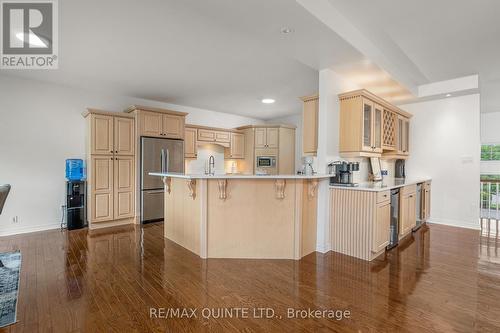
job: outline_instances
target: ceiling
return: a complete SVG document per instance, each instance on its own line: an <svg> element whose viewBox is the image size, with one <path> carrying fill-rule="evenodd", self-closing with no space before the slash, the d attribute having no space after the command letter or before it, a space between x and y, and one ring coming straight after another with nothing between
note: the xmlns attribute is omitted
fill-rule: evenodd
<svg viewBox="0 0 500 333"><path fill-rule="evenodd" d="M396 103L411 99L418 85L478 73L481 81L482 111L500 111L500 94L494 94L500 87L500 44L494 38L499 35L500 25L495 20L496 13L500 11L500 2L494 0L460 1L450 0L430 1L370 0L203 0L151 0L146 3L129 0L88 0L59 2L59 69L54 71L4 70L0 74L45 81L108 93L118 94L265 119L280 117L300 112L301 104L298 97L318 92L318 69L331 68L360 86ZM315 12L308 8L319 4L329 5L332 12L319 9ZM262 98L273 98L277 103L266 105L261 103ZM282 27L290 27L294 32L287 34L281 33Z"/></svg>
<svg viewBox="0 0 500 333"><path fill-rule="evenodd" d="M498 37L500 33L500 22L497 17L500 10L500 1L492 0L459 1L453 0L428 0L412 1L390 0L327 0L361 31L382 48L387 49L406 57L412 62L406 67L412 67L417 73L415 83L419 84L452 79L473 74L480 74L481 112L500 112L500 43Z"/></svg>
<svg viewBox="0 0 500 333"><path fill-rule="evenodd" d="M60 32L59 69L51 71L1 71L4 74L107 92L266 119L299 113L301 109L300 96L316 93L318 89L318 68L362 59L362 55L294 1L286 0L216 0L148 1L147 5L140 1L116 0L61 1L59 8L59 28ZM260 102L264 98L273 98L277 102L269 106ZM287 25L295 30L287 36L280 31Z"/></svg>

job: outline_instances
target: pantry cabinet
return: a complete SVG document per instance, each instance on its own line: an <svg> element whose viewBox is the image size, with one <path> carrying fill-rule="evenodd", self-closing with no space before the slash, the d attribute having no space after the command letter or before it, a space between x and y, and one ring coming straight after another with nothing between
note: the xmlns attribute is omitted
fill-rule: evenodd
<svg viewBox="0 0 500 333"><path fill-rule="evenodd" d="M344 157L382 157L386 154L407 156L409 151L408 146L410 114L402 110L371 93L365 90L359 90L339 95L340 103L340 113L339 140L340 154Z"/></svg>
<svg viewBox="0 0 500 333"><path fill-rule="evenodd" d="M197 129L195 128L186 127L185 129L184 142L184 148L185 158L196 158L197 156Z"/></svg>
<svg viewBox="0 0 500 333"><path fill-rule="evenodd" d="M94 228L110 225L133 223L135 218L135 157L136 147L135 120L133 116L125 114L90 109L83 115L87 120L88 127L87 154L87 184L88 188L87 195L89 227Z"/></svg>
<svg viewBox="0 0 500 333"><path fill-rule="evenodd" d="M318 125L319 103L319 95L301 97L303 103L302 126L302 145L303 155L308 156L317 156L318 136Z"/></svg>

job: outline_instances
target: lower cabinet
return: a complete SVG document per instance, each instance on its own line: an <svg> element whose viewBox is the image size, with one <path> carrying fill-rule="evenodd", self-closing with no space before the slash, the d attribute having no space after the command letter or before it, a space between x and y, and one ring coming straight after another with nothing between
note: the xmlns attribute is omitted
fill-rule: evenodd
<svg viewBox="0 0 500 333"><path fill-rule="evenodd" d="M400 237L403 237L410 233L416 225L416 186L414 185L403 187L400 193L400 202L399 229L399 233Z"/></svg>
<svg viewBox="0 0 500 333"><path fill-rule="evenodd" d="M376 204L376 220L374 221L372 241L372 252L377 253L385 249L385 247L389 244L390 228L390 223L391 215L390 217L391 209L390 199Z"/></svg>
<svg viewBox="0 0 500 333"><path fill-rule="evenodd" d="M361 259L371 261L383 253L389 242L391 213L390 196L390 191L370 191L356 190L345 188L330 188L330 235L332 250L334 251Z"/></svg>
<svg viewBox="0 0 500 333"><path fill-rule="evenodd" d="M422 192L423 196L422 205L422 218L425 222L426 221L430 218L431 200L431 183L432 182L428 181L423 184Z"/></svg>
<svg viewBox="0 0 500 333"><path fill-rule="evenodd" d="M133 156L117 156L111 155L105 156L93 155L91 158L88 181L90 198L89 203L89 220L90 224L97 222L104 222L135 217L135 160Z"/></svg>

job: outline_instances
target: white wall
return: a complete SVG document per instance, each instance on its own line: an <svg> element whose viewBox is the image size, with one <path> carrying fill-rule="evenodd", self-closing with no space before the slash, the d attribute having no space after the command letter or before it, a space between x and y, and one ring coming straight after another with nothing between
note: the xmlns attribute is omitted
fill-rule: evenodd
<svg viewBox="0 0 500 333"><path fill-rule="evenodd" d="M479 185L480 163L480 94L474 94L419 103L402 105L401 108L413 114L410 132L410 157L407 162L407 177L428 176L432 178L431 213L431 222L470 228L479 228Z"/></svg>
<svg viewBox="0 0 500 333"><path fill-rule="evenodd" d="M4 77L0 77L0 183L9 183L13 185L12 191L0 216L0 235L43 230L58 227L61 219L61 206L64 202L65 188L65 158L85 158L85 123L81 113L88 107L114 111L120 111L132 104L137 104L169 108L173 110L189 112L187 122L193 124L231 128L243 125L261 123L255 119L217 112L150 101L129 97L108 95L39 82ZM13 216L19 216L19 224L12 223Z"/></svg>
<svg viewBox="0 0 500 333"><path fill-rule="evenodd" d="M500 112L495 112L491 113L481 113L481 142L485 144L492 143L500 143Z"/></svg>
<svg viewBox="0 0 500 333"><path fill-rule="evenodd" d="M481 144L500 144L500 112L496 112L492 113L481 113ZM481 161L481 174L494 175L500 174L500 161Z"/></svg>
<svg viewBox="0 0 500 333"><path fill-rule="evenodd" d="M318 134L318 150L317 157L315 161L315 170L321 173L327 173L327 165L328 163L339 159L339 118L340 106L338 98L338 94L359 88L356 85L346 80L330 69L324 69L319 72L319 95ZM328 252L331 248L329 233L329 181L322 181L318 187L318 205L317 228L317 250L320 252Z"/></svg>

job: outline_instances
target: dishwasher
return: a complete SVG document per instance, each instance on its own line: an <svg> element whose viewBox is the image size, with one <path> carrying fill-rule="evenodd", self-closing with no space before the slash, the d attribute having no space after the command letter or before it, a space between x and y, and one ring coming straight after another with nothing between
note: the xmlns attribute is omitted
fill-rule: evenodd
<svg viewBox="0 0 500 333"><path fill-rule="evenodd" d="M390 232L389 243L386 248L390 249L398 245L399 237L399 199L400 189L391 190L391 205L390 212L391 210L390 228Z"/></svg>

